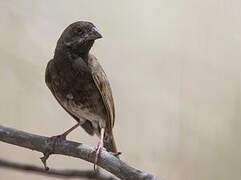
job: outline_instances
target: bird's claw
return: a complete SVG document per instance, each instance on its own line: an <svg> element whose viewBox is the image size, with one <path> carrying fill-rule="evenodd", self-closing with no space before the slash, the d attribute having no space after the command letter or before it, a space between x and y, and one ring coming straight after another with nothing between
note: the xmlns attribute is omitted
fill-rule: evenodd
<svg viewBox="0 0 241 180"><path fill-rule="evenodd" d="M53 136L47 139L49 140L47 140L49 145L49 150L48 150L50 154L54 153L55 149L55 146L62 143L65 139L66 141L66 135L64 134L60 134L62 135Z"/></svg>
<svg viewBox="0 0 241 180"><path fill-rule="evenodd" d="M96 166L98 159L99 156L102 150L106 150L105 149L103 145L103 143L99 142L94 151L95 153L94 168L95 172L96 170Z"/></svg>
<svg viewBox="0 0 241 180"><path fill-rule="evenodd" d="M51 141L56 144L60 144L62 141L66 140L66 135L62 134L61 135L53 136L48 139L50 141Z"/></svg>

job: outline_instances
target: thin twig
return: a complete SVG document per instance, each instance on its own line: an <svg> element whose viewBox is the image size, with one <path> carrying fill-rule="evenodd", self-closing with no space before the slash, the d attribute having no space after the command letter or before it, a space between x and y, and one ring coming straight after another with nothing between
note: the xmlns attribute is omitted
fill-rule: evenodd
<svg viewBox="0 0 241 180"><path fill-rule="evenodd" d="M129 166L111 154L106 151L101 151L100 155L98 159L97 165L108 171L121 179L136 180L158 180L158 178ZM28 133L14 129L0 126L0 141L12 144L34 150L44 153L49 149L49 144L48 137L41 136ZM94 148L80 143L69 141L64 140L61 144L56 144L54 154L60 154L74 157L82 159L87 161L93 163L95 158Z"/></svg>

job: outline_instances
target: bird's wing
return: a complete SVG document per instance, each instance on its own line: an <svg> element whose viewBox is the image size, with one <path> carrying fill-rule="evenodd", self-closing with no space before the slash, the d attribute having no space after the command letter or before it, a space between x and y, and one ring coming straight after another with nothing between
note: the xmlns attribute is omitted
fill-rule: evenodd
<svg viewBox="0 0 241 180"><path fill-rule="evenodd" d="M88 66L90 67L93 80L94 80L95 84L99 91L101 95L108 117L107 130L109 130L111 131L114 125L115 117L115 111L114 102L110 85L106 75L103 69L97 60L93 55L90 55L90 57L88 61Z"/></svg>

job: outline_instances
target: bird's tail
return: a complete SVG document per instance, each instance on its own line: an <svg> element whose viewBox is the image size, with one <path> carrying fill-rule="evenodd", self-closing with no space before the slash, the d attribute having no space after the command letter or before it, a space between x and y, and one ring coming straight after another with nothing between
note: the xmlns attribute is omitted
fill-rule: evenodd
<svg viewBox="0 0 241 180"><path fill-rule="evenodd" d="M113 134L111 131L111 134L108 135L108 138L105 138L104 141L104 146L108 152L110 152L117 153L117 149Z"/></svg>

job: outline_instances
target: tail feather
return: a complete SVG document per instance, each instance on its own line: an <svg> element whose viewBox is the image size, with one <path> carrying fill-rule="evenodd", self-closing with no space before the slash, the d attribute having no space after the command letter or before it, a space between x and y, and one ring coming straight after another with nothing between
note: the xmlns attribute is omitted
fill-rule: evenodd
<svg viewBox="0 0 241 180"><path fill-rule="evenodd" d="M109 137L104 140L104 146L108 152L110 152L117 153L117 149L113 134L112 133L108 136Z"/></svg>

